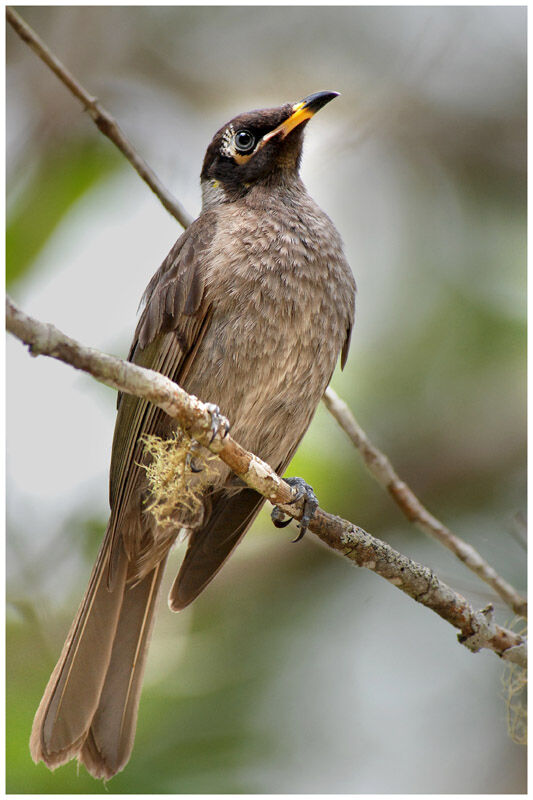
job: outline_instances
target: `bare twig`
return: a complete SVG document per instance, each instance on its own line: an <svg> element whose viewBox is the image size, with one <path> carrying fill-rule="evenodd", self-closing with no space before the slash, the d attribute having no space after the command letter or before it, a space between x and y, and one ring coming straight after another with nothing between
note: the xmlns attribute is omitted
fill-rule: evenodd
<svg viewBox="0 0 533 800"><path fill-rule="evenodd" d="M114 118L79 82L50 50L32 29L12 8L8 7L6 11L7 21L17 33L56 75L76 98L81 102L101 132L113 142L156 195L170 214L185 228L190 224L191 219L181 204L165 187L154 172L137 152L122 131Z"/></svg>
<svg viewBox="0 0 533 800"><path fill-rule="evenodd" d="M211 442L212 414L207 406L162 375L84 346L66 336L52 325L43 323L24 313L7 297L6 322L8 330L28 345L32 354L50 356L90 373L96 379L121 391L145 398L158 406L175 419L190 435L217 455L248 485L282 508L284 512L297 519L302 515L301 502L292 504L294 490L273 471L269 465L244 449L227 434L218 433ZM526 643L525 638L496 624L491 606L482 611L475 611L465 598L438 579L431 570L409 559L355 525L319 509L309 527L324 542L358 565L372 570L420 603L431 609L460 631L459 641L474 652L483 648L492 650L505 660L526 666Z"/></svg>
<svg viewBox="0 0 533 800"><path fill-rule="evenodd" d="M484 560L474 547L464 541L446 527L427 510L406 483L400 479L385 454L372 444L364 430L360 427L346 403L329 386L323 397L325 405L362 455L365 465L380 485L388 491L406 517L425 533L433 537L450 550L470 569L494 589L503 600L520 616L527 618L527 601Z"/></svg>

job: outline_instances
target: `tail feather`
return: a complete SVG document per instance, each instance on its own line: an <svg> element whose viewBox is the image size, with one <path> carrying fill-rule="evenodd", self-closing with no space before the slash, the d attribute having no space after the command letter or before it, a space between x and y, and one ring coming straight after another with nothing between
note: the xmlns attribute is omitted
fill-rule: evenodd
<svg viewBox="0 0 533 800"><path fill-rule="evenodd" d="M153 625L155 606L166 560L165 557L146 578L126 590L106 678L88 736L80 752L79 759L95 777L109 778L124 768L130 756L134 741L138 709L148 645Z"/></svg>
<svg viewBox="0 0 533 800"><path fill-rule="evenodd" d="M106 536L84 597L34 719L30 743L31 756L36 763L42 760L52 770L77 756L94 777L110 778L124 767L132 749L147 647L152 626L156 599L166 558L142 581L132 586L128 585L128 558L121 547L112 586L107 586L107 568L110 537Z"/></svg>
<svg viewBox="0 0 533 800"><path fill-rule="evenodd" d="M35 763L42 760L52 769L68 761L77 753L87 734L98 703L110 658L116 628L121 608L126 578L127 561L125 554L120 558L112 589L108 589L105 577L109 537L106 536L91 576L90 583L68 635L59 660L51 676L35 716L30 741L30 752Z"/></svg>
<svg viewBox="0 0 533 800"><path fill-rule="evenodd" d="M155 607L167 555L145 576L137 581L138 563L129 560L122 543L118 549L111 586L108 581L110 552L112 538L108 529L84 597L34 719L30 743L31 756L35 762L42 761L52 770L76 757L94 777L108 779L124 768L130 756L134 741L139 701L148 645L153 625ZM168 599L172 609L176 610L189 604L213 578L247 530L264 502L264 497L245 489L234 493L222 492L214 497L207 525L193 533L187 553Z"/></svg>

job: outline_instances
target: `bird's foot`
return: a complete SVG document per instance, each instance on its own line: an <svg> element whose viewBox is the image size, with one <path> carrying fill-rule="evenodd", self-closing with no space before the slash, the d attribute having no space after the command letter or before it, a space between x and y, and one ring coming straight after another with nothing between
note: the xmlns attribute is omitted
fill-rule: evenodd
<svg viewBox="0 0 533 800"><path fill-rule="evenodd" d="M302 478L296 477L283 479L292 487L297 488L297 494L290 504L294 503L304 497L303 513L299 525L300 530L298 535L294 542L300 541L304 536L308 526L314 515L319 505L318 500L311 486L305 482ZM287 526L292 520L292 518L284 519L285 515L278 506L275 506L271 513L271 518L274 525L280 528Z"/></svg>
<svg viewBox="0 0 533 800"><path fill-rule="evenodd" d="M227 418L222 415L219 408L216 404L206 403L207 409L211 415L211 432L210 445L218 434L220 434L222 439L226 437L230 429L230 424Z"/></svg>

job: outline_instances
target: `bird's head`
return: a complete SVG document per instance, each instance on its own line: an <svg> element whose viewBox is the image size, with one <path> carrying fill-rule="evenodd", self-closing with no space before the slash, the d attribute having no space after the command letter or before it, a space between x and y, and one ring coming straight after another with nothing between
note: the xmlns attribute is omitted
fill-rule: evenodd
<svg viewBox="0 0 533 800"><path fill-rule="evenodd" d="M237 116L218 131L207 149L201 174L201 180L204 191L204 200L215 195L222 199L231 200L247 192L252 185L260 181L266 181L287 170L297 171L300 163L303 139L303 131L308 120L327 103L337 96L337 92L326 91L316 93L295 104L289 103L277 108L251 111Z"/></svg>

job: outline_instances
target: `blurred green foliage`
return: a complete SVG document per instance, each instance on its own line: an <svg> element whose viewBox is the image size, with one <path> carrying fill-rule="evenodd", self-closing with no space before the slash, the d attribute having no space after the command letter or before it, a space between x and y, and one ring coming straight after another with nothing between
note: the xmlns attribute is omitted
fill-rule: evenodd
<svg viewBox="0 0 533 800"><path fill-rule="evenodd" d="M120 154L106 142L96 137L89 139L63 142L58 148L50 147L32 164L33 175L17 195L15 200L8 209L6 232L6 277L7 285L25 276L53 232L75 203L87 192L124 164Z"/></svg>

